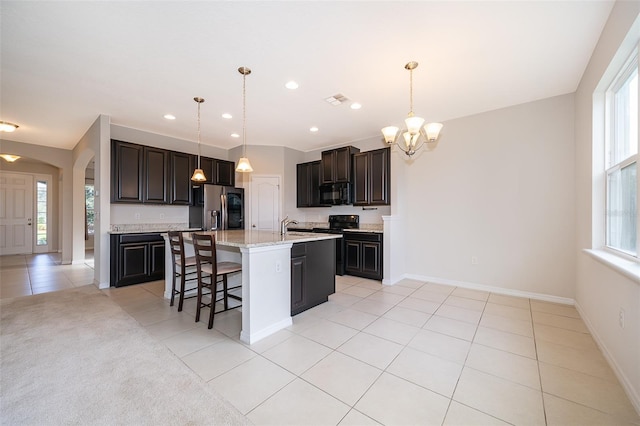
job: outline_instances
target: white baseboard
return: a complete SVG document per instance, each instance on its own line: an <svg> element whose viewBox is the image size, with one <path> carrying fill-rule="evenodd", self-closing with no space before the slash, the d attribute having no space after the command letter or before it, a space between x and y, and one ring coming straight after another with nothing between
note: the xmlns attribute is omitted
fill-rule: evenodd
<svg viewBox="0 0 640 426"><path fill-rule="evenodd" d="M292 318L288 317L257 332L251 333L247 333L246 331L242 330L240 334L240 340L248 344L252 344L282 329L292 325Z"/></svg>
<svg viewBox="0 0 640 426"><path fill-rule="evenodd" d="M538 293L524 291L500 287L491 286L487 285L454 280L436 277L431 277L413 274L405 274L404 278L433 283L446 285L481 291L485 291L498 294L517 297L521 297L561 304L575 305L575 301L574 299Z"/></svg>
<svg viewBox="0 0 640 426"><path fill-rule="evenodd" d="M617 363L615 358L608 349L598 334L587 316L583 311L580 305L576 302L575 306L589 331L598 346L608 362L625 391L630 401L639 415L640 415L640 396L637 389L634 388L631 382Z"/></svg>

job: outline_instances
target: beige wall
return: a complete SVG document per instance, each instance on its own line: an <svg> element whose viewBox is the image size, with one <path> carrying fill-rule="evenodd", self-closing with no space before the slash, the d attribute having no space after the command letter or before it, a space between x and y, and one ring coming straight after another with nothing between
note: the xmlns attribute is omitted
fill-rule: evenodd
<svg viewBox="0 0 640 426"><path fill-rule="evenodd" d="M630 49L621 48L628 33L633 33L632 39L637 40L640 30L638 19L640 12L640 2L617 1L613 9L575 95L576 113L576 149L575 153L576 163L576 244L574 248L577 258L577 274L575 298L580 312L627 391L636 408L640 413L640 283L627 277L585 253L584 249L598 248L599 224L591 219L601 210L604 197L604 188L593 191L593 169L602 153L594 150L593 140L602 137L599 120L593 120L594 92L612 60L621 60ZM626 319L624 329L618 324L619 312L621 308L625 310Z"/></svg>
<svg viewBox="0 0 640 426"><path fill-rule="evenodd" d="M573 299L575 277L574 174L573 95L565 95L446 122L438 146L434 151L421 153L405 170L404 213L406 217L406 240L407 274L457 284L496 287L504 291ZM472 264L472 257L477 258L477 264Z"/></svg>

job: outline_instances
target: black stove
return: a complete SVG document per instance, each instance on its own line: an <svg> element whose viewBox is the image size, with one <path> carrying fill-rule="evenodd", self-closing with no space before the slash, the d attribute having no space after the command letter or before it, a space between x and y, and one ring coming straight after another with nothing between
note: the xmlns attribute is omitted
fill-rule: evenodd
<svg viewBox="0 0 640 426"><path fill-rule="evenodd" d="M359 229L359 215L330 215L328 220L329 226L328 228L313 228L313 232L320 232L337 234L341 234L344 229Z"/></svg>
<svg viewBox="0 0 640 426"><path fill-rule="evenodd" d="M343 234L343 230L348 229L359 229L359 215L329 215L329 228L313 228L313 232L320 233L339 234ZM336 240L336 275L344 275L345 273L344 257L345 253L344 239L342 238Z"/></svg>

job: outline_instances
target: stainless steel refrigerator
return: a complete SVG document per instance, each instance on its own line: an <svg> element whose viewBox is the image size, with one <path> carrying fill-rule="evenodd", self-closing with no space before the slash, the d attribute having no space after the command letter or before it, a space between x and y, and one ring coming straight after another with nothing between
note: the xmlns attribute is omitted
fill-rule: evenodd
<svg viewBox="0 0 640 426"><path fill-rule="evenodd" d="M225 186L206 184L193 185L192 190L192 204L189 209L189 228L199 228L205 230L233 230L244 229L244 189Z"/></svg>

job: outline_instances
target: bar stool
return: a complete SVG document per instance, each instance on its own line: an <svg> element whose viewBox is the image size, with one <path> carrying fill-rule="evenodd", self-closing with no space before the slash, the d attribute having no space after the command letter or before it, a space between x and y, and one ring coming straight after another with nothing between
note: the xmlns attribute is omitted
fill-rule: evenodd
<svg viewBox="0 0 640 426"><path fill-rule="evenodd" d="M185 291L197 289L195 284L191 289L186 289L187 282L196 284L197 280L197 270L193 270L196 265L196 260L195 256L185 257L184 241L182 232L176 231L168 231L173 267L173 273L171 299L170 306L174 306L174 301L175 295L179 295L178 312L182 311L185 297ZM176 290L176 278L180 278L180 287ZM189 272L186 268L192 268ZM196 296L190 296L189 298Z"/></svg>
<svg viewBox="0 0 640 426"><path fill-rule="evenodd" d="M228 292L234 289L241 288L241 284L234 287L228 288L228 282L227 278L229 274L242 271L242 265L234 262L217 262L216 257L216 249L215 236L212 234L201 234L193 233L192 238L195 254L196 262L198 287L197 296L197 308L195 321L198 322L200 318L201 307L210 307L210 312L208 325L208 329L212 328L214 319L216 302L223 301L223 309L217 313L243 306L240 304L229 309L228 298L242 301L241 297ZM211 298L209 304L202 301L203 296L209 294ZM204 294L202 289L208 289L210 293ZM218 290L218 283L222 283L222 288ZM220 298L216 297L219 293L223 293ZM217 280L221 276L221 281Z"/></svg>

